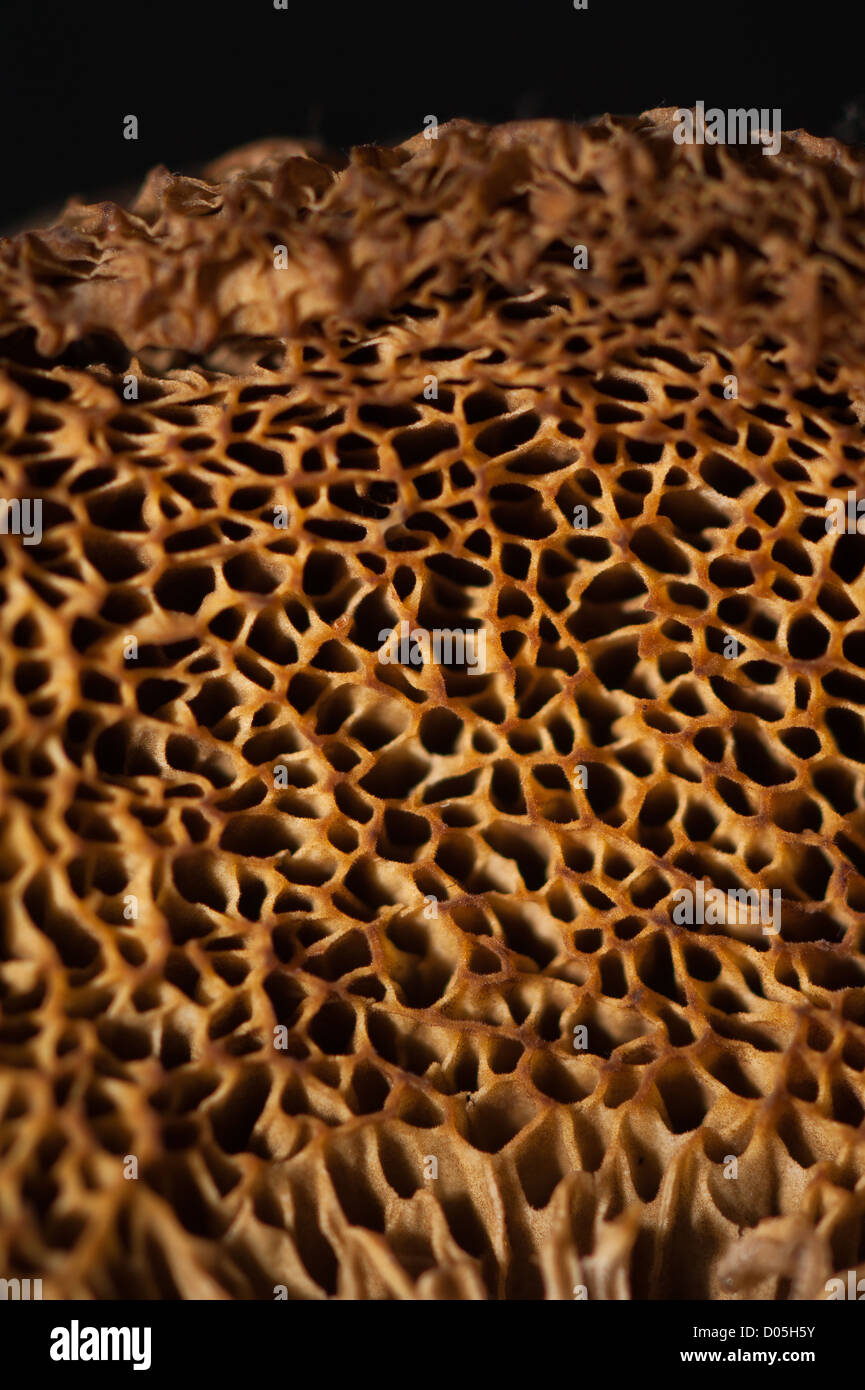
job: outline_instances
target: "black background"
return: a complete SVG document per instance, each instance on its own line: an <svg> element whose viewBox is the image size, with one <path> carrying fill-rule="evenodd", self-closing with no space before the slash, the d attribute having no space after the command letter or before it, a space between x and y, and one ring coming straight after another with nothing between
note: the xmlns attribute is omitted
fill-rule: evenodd
<svg viewBox="0 0 865 1390"><path fill-rule="evenodd" d="M865 124L852 113L865 93L861 37L865 28L861 0L819 0L801 11L776 0L590 0L586 11L575 11L571 0L288 0L289 9L276 11L271 0L173 0L117 0L112 4L63 3L59 0L4 0L0 15L1 229L42 221L72 193L91 199L137 184L155 162L186 172L233 146L271 135L314 135L346 151L352 144L403 139L422 128L424 115L463 116L490 121L533 116L588 117L602 112L635 113L656 105L781 107L783 126L865 142ZM139 117L139 140L123 139L123 116Z"/></svg>

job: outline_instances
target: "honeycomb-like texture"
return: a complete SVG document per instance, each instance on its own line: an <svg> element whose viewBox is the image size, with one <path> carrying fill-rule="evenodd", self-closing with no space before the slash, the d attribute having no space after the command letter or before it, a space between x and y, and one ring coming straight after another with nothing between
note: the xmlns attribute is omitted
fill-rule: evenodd
<svg viewBox="0 0 865 1390"><path fill-rule="evenodd" d="M863 485L863 169L838 145L786 136L782 153L675 146L665 112L578 128L543 123L489 131L459 124L394 151L356 151L345 171L286 144L225 159L204 182L153 175L136 210L71 207L59 229L0 243L0 457L3 497L44 499L43 540L0 536L0 1273L41 1276L49 1297L289 1298L573 1298L821 1297L827 1278L865 1263L865 722L865 536L826 533L826 503ZM675 924L672 895L697 883L781 891L781 927ZM486 633L486 671L383 662L381 632L405 622L423 629L470 627Z"/></svg>

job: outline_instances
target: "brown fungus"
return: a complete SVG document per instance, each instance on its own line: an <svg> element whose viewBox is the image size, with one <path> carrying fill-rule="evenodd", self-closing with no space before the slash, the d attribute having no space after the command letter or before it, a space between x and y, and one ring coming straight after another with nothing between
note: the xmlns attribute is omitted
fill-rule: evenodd
<svg viewBox="0 0 865 1390"><path fill-rule="evenodd" d="M813 1297L865 1257L865 954L865 538L854 527L865 452L865 169L841 145L788 133L779 151L676 145L670 111L576 127L546 121L487 129L460 122L395 149L360 148L347 163L286 141L228 155L199 180L154 172L133 207L70 205L57 227L0 241L0 463L4 521L0 627L0 1270L43 1277L45 1297L296 1298ZM729 892L764 894L772 919L736 918ZM726 907L683 918L681 903L721 893ZM449 632L450 653L412 636Z"/></svg>

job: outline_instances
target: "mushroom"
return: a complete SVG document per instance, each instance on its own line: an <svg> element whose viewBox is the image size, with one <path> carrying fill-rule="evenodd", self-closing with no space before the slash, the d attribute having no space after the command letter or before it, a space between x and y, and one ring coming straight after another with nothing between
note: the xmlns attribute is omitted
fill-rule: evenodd
<svg viewBox="0 0 865 1390"><path fill-rule="evenodd" d="M0 1215L0 1269L42 1279L45 1298L798 1298L860 1262L865 1191L865 808L865 540L855 527L865 454L862 158L837 144L787 132L773 158L755 147L678 143L674 111L574 125L540 121L485 128L460 120L392 149L360 147L346 160L298 142L269 141L227 156L197 180L155 170L132 206L70 204L55 227L0 241Z"/></svg>

